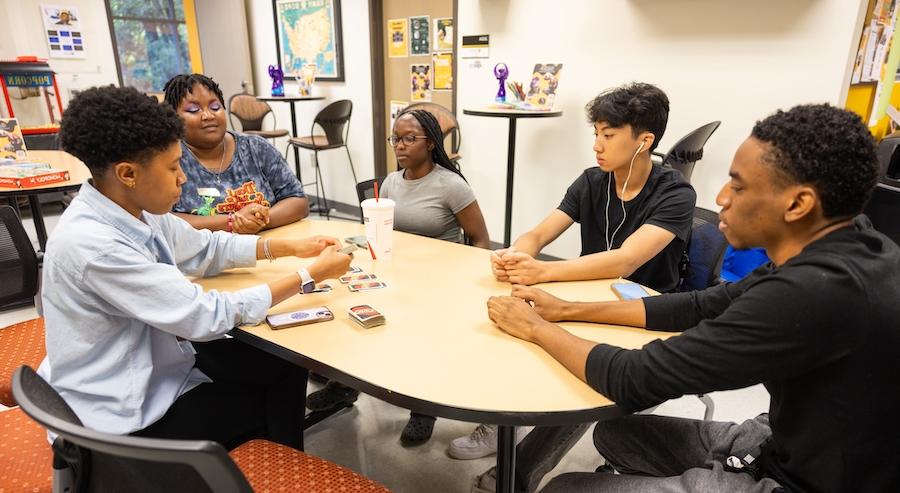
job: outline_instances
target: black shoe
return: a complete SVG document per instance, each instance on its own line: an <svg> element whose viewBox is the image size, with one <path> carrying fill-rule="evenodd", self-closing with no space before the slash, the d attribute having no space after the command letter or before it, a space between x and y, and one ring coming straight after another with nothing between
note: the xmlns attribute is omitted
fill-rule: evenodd
<svg viewBox="0 0 900 493"><path fill-rule="evenodd" d="M349 406L356 401L359 395L359 391L343 385L335 381L329 381L324 388L311 394L307 397L306 406L310 411L324 411L339 407Z"/></svg>
<svg viewBox="0 0 900 493"><path fill-rule="evenodd" d="M437 418L416 413L411 413L410 419L404 428L401 435L401 444L404 446L414 446L422 444L428 441L432 435L434 424Z"/></svg>

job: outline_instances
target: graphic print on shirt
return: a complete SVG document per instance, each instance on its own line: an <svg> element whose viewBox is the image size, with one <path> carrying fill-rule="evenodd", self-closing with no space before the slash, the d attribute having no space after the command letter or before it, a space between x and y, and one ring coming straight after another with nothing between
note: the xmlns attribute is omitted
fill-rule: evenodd
<svg viewBox="0 0 900 493"><path fill-rule="evenodd" d="M204 201L204 205L199 208L192 210L191 213L196 215L207 216L219 214L226 214L238 211L247 205L253 203L257 203L266 207L271 207L270 202L264 197L263 193L258 191L254 180L250 180L233 189L226 187L225 200L213 206L216 197L201 196Z"/></svg>

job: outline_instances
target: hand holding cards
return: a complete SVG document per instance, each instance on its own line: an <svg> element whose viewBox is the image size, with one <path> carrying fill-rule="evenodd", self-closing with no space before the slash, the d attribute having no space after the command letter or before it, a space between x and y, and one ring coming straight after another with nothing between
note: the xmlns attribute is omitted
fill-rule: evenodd
<svg viewBox="0 0 900 493"><path fill-rule="evenodd" d="M366 329L385 324L386 322L384 315L368 305L363 304L351 307L348 312L352 320L356 322Z"/></svg>

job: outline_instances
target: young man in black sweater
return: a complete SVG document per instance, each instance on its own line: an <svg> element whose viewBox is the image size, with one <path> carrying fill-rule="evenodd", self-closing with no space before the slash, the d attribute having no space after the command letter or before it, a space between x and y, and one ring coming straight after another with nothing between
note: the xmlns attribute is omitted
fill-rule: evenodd
<svg viewBox="0 0 900 493"><path fill-rule="evenodd" d="M764 383L771 395L770 413L740 424L635 415L598 423L594 442L609 464L623 474L579 473L562 475L550 483L545 491L770 491L781 488L791 491L900 491L900 401L894 372L900 357L900 247L872 228L866 216L858 216L873 189L878 171L874 143L862 121L854 114L825 105L808 105L777 113L757 123L734 157L728 182L718 195L722 233L735 248L764 247L773 261L738 283L721 285L699 292L666 295L627 302L570 303L534 288L515 286L511 297L492 297L488 302L489 316L500 329L539 345L580 378L627 410L636 411L682 395L733 389ZM626 350L577 338L550 322L562 320L600 322L683 332L679 336L653 342L638 350Z"/></svg>

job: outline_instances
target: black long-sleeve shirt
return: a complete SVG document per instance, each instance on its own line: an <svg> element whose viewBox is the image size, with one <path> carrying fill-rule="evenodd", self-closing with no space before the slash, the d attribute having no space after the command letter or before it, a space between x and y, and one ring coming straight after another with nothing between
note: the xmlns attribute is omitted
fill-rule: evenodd
<svg viewBox="0 0 900 493"><path fill-rule="evenodd" d="M833 232L807 246L801 253L778 267L765 265L740 282L722 285L698 292L664 295L644 300L648 328L684 332L667 340L655 340L639 350L627 350L599 343L590 354L585 368L589 385L629 410L641 409L682 395L741 388L763 382L771 395L769 415L773 438L763 447L760 464L765 472L791 491L900 491L900 325L900 247L876 231L863 215L853 225Z"/></svg>

